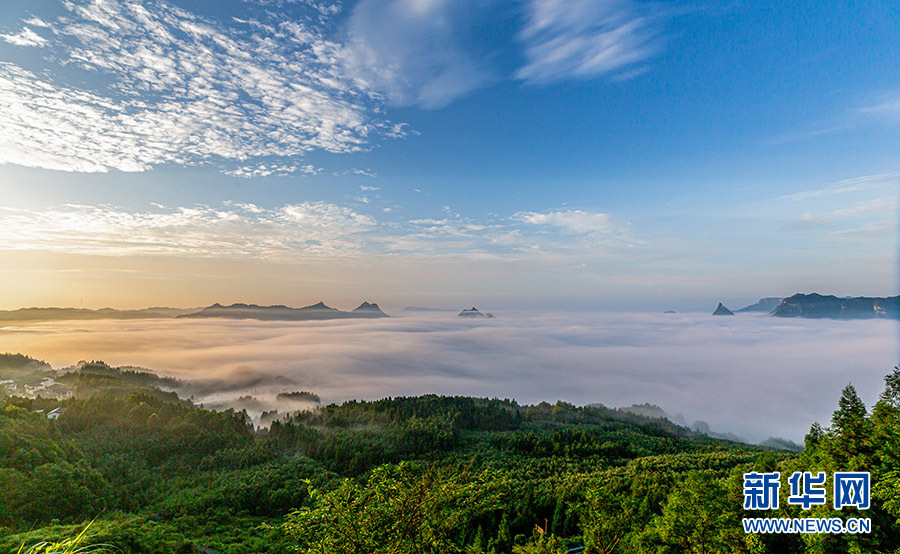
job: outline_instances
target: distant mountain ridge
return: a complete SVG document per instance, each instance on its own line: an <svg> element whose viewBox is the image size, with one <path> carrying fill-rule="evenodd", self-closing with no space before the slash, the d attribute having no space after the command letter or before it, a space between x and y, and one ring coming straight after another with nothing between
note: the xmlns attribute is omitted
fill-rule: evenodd
<svg viewBox="0 0 900 554"><path fill-rule="evenodd" d="M33 307L14 310L0 310L0 322L51 321L74 320L95 320L110 319L119 320L142 319L199 318L209 318L213 317L239 319L282 320L292 321L352 318L380 318L389 317L376 303L364 302L352 311L346 312L327 306L322 301L312 305L298 308L281 305L262 306L253 304L237 303L226 306L218 303L202 308L179 308L155 307L133 310L69 308L39 308Z"/></svg>
<svg viewBox="0 0 900 554"><path fill-rule="evenodd" d="M218 318L296 321L366 318L377 318L390 317L374 303L364 302L349 313L320 303L300 308L294 308L282 305L261 306L259 305L238 303L226 306L217 303L193 313L179 315L178 318Z"/></svg>
<svg viewBox="0 0 900 554"><path fill-rule="evenodd" d="M14 310L0 310L0 321L41 321L64 320L124 319L170 318L197 311L197 308L182 309L178 308L156 307L134 310L120 310L109 308L97 309L48 307L44 308L31 307Z"/></svg>
<svg viewBox="0 0 900 554"><path fill-rule="evenodd" d="M757 312L770 313L776 309L782 302L783 298L779 297L767 297L765 298L761 298L758 302L735 311L735 313Z"/></svg>
<svg viewBox="0 0 900 554"><path fill-rule="evenodd" d="M787 298L783 299L779 306L772 312L771 316L780 317L825 318L836 319L872 319L877 318L900 319L900 296L888 297L862 297L840 298L832 295L808 294L799 293Z"/></svg>

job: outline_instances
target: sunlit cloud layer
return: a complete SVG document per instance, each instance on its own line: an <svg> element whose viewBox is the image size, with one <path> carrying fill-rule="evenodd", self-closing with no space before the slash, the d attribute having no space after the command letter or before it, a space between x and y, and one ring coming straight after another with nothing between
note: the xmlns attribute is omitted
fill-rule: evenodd
<svg viewBox="0 0 900 554"><path fill-rule="evenodd" d="M198 257L260 256L283 261L294 261L309 256L348 256L378 253L400 253L422 255L462 255L475 258L514 257L524 254L561 252L589 244L596 247L589 255L605 255L618 248L624 248L636 243L625 225L615 223L609 215L575 211L535 212L480 222L457 216L440 219L416 219L403 222L378 222L373 216L358 212L349 207L323 202L308 202L265 208L253 204L227 202L219 207L200 206L171 208L155 205L153 210L135 211L113 206L68 205L40 210L0 207L0 250L29 250L108 255L187 254ZM564 227L563 235L545 230L547 224ZM373 192L378 187L362 187Z"/></svg>
<svg viewBox="0 0 900 554"><path fill-rule="evenodd" d="M218 209L201 207L170 209L142 212L129 212L115 207L69 205L61 208L37 211L1 208L0 241L4 250L44 250L107 255L186 254L199 257L246 256L282 257L296 254L309 255L336 256L358 251L361 242L353 237L375 226L375 220L344 207L321 202L304 202L267 210L251 204L231 204Z"/></svg>
<svg viewBox="0 0 900 554"><path fill-rule="evenodd" d="M430 317L395 317L385 320L285 323L281 322L176 320L46 323L0 329L0 338L6 350L25 352L60 367L85 359L101 359L113 365L140 365L191 380L255 376L259 384L245 390L232 390L232 399L247 393L271 400L277 390L260 377L287 376L292 390L312 390L328 403L354 398L374 399L391 395L435 393L511 397L523 402L564 400L578 404L600 402L610 407L650 402L688 421L707 420L714 430L733 432L753 441L776 435L800 442L813 421L828 424L843 386L851 381L870 406L883 388L883 377L896 363L897 321L875 320L848 321L781 319L752 314L721 319L705 314L628 314L580 315L495 312L496 318L480 322L459 320L453 312Z"/></svg>

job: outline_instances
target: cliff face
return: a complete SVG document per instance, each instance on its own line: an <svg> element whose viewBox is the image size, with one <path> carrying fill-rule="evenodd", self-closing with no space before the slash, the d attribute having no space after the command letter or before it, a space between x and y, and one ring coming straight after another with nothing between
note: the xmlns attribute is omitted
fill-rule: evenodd
<svg viewBox="0 0 900 554"><path fill-rule="evenodd" d="M867 297L841 298L831 295L814 294L797 294L783 300L771 315L779 317L795 317L845 319L900 318L900 296L890 297Z"/></svg>

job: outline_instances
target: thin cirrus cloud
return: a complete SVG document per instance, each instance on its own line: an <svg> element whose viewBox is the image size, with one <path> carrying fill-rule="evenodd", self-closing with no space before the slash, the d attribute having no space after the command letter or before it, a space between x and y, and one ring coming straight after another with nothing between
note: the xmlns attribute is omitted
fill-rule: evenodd
<svg viewBox="0 0 900 554"><path fill-rule="evenodd" d="M663 48L658 15L630 0L531 0L527 6L528 22L518 36L525 46L526 63L516 73L516 77L530 83L546 83L571 78L592 78L607 75L617 79L627 79L644 71L639 65L658 53Z"/></svg>
<svg viewBox="0 0 900 554"><path fill-rule="evenodd" d="M801 203L807 210L782 223L782 228L794 231L813 231L828 228L825 238L846 240L851 239L864 240L872 238L884 238L896 235L899 216L898 209L900 198L896 189L900 181L900 173L890 172L845 179L820 188L808 190L780 197L779 200Z"/></svg>
<svg viewBox="0 0 900 554"><path fill-rule="evenodd" d="M467 10L459 10L450 0L363 0L355 6L349 21L349 39L345 53L349 72L368 87L379 91L391 105L439 108L462 96L500 80L497 72L482 61L486 56L476 53L472 45L463 38L478 26L480 13L476 2ZM629 0L530 0L523 5L514 5L513 10L524 10L524 26L518 34L518 44L524 48L524 64L514 72L514 77L528 83L546 83L574 78L595 78L607 76L615 80L629 79L646 71L644 63L662 49L659 9L649 6L641 6Z"/></svg>
<svg viewBox="0 0 900 554"><path fill-rule="evenodd" d="M457 4L448 0L361 0L354 8L349 20L345 60L349 72L366 86L380 92L391 105L439 108L464 95L491 82L493 78L490 71L481 64L460 38L461 32L473 23L469 9L460 9Z"/></svg>
<svg viewBox="0 0 900 554"><path fill-rule="evenodd" d="M871 117L881 119L895 120L900 117L900 92L895 92L891 94L883 96L879 101L870 105L859 108L856 112Z"/></svg>
<svg viewBox="0 0 900 554"><path fill-rule="evenodd" d="M144 3L113 0L85 0L64 4L70 13L45 25L63 70L83 69L98 76L92 89L64 84L60 77L46 77L11 63L0 63L0 100L6 107L0 116L0 162L79 172L142 171L163 163L188 165L249 160L265 156L298 157L311 150L345 153L367 149L377 134L397 136L398 126L375 118L371 94L343 73L340 45L325 39L315 23L292 20L266 12L264 21L236 19L226 28L162 1ZM24 46L44 46L28 28L17 34L4 36L5 41Z"/></svg>
<svg viewBox="0 0 900 554"><path fill-rule="evenodd" d="M582 236L584 240L582 244L570 243L574 247L581 247L586 245L601 246L633 247L644 242L632 235L629 225L614 221L609 213L591 212L576 209L574 210L562 210L543 212L519 212L515 217L525 223L546 229L554 234Z"/></svg>
<svg viewBox="0 0 900 554"><path fill-rule="evenodd" d="M379 222L374 217L347 207L324 202L306 202L266 208L246 203L227 202L218 207L202 206L169 208L155 203L153 210L137 211L114 206L69 205L40 210L7 207L0 209L0 250L30 250L113 256L142 255L184 255L201 258L227 258L250 256L291 263L314 256L359 257L375 254L401 254L432 257L449 256L510 261L527 257L570 253L574 249L581 256L607 256L619 249L641 243L631 236L628 226L615 224L608 215L579 211L531 212L493 220L481 221L457 215L440 219L415 219L397 222Z"/></svg>
<svg viewBox="0 0 900 554"><path fill-rule="evenodd" d="M4 249L23 250L45 250L84 254L114 255L173 254L200 257L254 256L282 259L293 255L334 257L358 252L362 243L358 236L374 227L376 221L369 216L357 213L347 208L322 202L304 202L271 209L261 208L255 205L230 203L219 208L201 207L169 209L158 206L155 211L136 212L109 206L69 205L54 209L34 210L1 208L0 242Z"/></svg>
<svg viewBox="0 0 900 554"><path fill-rule="evenodd" d="M896 225L896 220L898 208L898 197L886 197L860 202L827 212L814 214L810 212L803 213L788 226L795 229L811 229L849 222L865 221L869 225L879 222Z"/></svg>
<svg viewBox="0 0 900 554"><path fill-rule="evenodd" d="M782 200L801 201L813 198L883 188L891 188L896 189L900 183L900 173L896 172L890 172L845 179L824 187L783 196L778 199Z"/></svg>

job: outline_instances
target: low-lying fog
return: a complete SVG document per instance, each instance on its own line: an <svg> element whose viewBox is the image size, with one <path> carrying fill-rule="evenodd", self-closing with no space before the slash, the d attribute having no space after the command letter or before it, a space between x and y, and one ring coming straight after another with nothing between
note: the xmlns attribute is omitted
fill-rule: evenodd
<svg viewBox="0 0 900 554"><path fill-rule="evenodd" d="M316 322L265 322L245 320L156 320L47 322L0 328L0 351L21 352L49 362L57 369L84 360L102 360L113 366L136 365L185 379L214 379L222 381L203 392L208 402L224 401L248 394L273 402L277 392L312 391L325 403L427 393L513 398L522 403L563 400L580 405L599 402L614 408L648 401L689 422L705 419L716 432L730 431L754 442L774 435L800 442L814 420L828 425L843 387L851 381L869 407L883 388L883 378L898 361L898 321L778 319L760 315L714 317L707 314L529 314L497 313L495 319L463 320L448 312L383 319Z"/></svg>

